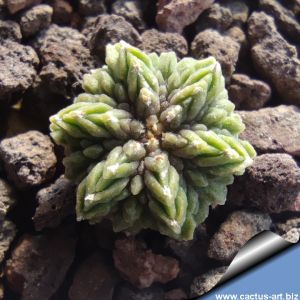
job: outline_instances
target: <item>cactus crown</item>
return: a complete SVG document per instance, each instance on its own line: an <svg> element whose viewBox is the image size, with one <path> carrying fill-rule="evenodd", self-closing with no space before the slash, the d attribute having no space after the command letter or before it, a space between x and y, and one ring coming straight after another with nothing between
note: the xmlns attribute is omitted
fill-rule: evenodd
<svg viewBox="0 0 300 300"><path fill-rule="evenodd" d="M164 53L159 56L154 53L146 54L122 41L116 44L106 46L106 65L85 75L83 79L83 88L86 92L77 96L72 104L51 117L51 134L54 140L65 147L66 155L64 161L66 176L78 182L76 211L78 220L87 220L91 223L99 222L105 217L111 219L115 231L125 231L137 232L144 228L151 228L177 239L191 239L197 225L206 219L210 205L224 204L226 198L227 186L233 182L233 175L241 175L251 163L256 152L249 143L238 138L238 134L244 130L244 126L239 116L234 111L234 104L229 101L219 63L212 57L200 61L188 57L178 61L174 52Z"/></svg>

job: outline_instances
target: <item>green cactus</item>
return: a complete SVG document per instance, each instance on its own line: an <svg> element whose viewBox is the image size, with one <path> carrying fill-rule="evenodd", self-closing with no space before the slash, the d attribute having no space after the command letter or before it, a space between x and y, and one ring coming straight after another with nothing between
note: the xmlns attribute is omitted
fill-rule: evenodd
<svg viewBox="0 0 300 300"><path fill-rule="evenodd" d="M179 61L174 52L164 53L159 56L153 53L148 55L122 41L114 45L108 45L106 51L106 65L89 73L84 76L82 85L85 92L76 97L73 104L51 117L51 134L56 143L64 146L66 154L64 161L66 176L78 182L76 211L78 220L87 220L93 224L107 218L111 220L115 231L137 232L145 228L157 230L164 234L180 240L192 239L196 226L204 221L208 215L210 206L222 205L226 202L227 185L232 184L234 175L242 175L257 153L247 141L240 140L238 136L245 128L239 115L234 112L234 104L229 101L219 63L212 57L201 60L186 58Z"/></svg>

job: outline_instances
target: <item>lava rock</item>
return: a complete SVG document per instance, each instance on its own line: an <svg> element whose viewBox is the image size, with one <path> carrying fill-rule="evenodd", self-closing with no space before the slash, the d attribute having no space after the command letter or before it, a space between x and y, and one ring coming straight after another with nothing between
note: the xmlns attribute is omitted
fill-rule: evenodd
<svg viewBox="0 0 300 300"><path fill-rule="evenodd" d="M296 156L300 156L300 125L299 121L300 115L300 109L295 106L279 105L281 106L264 108L253 112L243 111L239 112L240 116L241 116L246 127L245 131L241 134L241 138L249 141L259 153L278 152L276 153L283 152Z"/></svg>
<svg viewBox="0 0 300 300"><path fill-rule="evenodd" d="M6 0L6 5L8 9L11 14L14 14L26 8L39 4L42 1L40 0Z"/></svg>
<svg viewBox="0 0 300 300"><path fill-rule="evenodd" d="M264 154L256 157L252 166L247 169L245 175L239 178L232 187L233 191L232 190L233 195L236 195L236 198L230 197L229 198L238 205L257 208L261 211L269 213L280 213L286 211L300 211L300 169L298 166L296 161L288 154L283 154L277 153L275 154Z"/></svg>
<svg viewBox="0 0 300 300"><path fill-rule="evenodd" d="M73 15L73 8L69 2L64 0L54 0L53 5L53 22L60 25L65 25L70 23L72 19Z"/></svg>
<svg viewBox="0 0 300 300"><path fill-rule="evenodd" d="M75 253L75 247L76 239L70 231L61 228L52 234L34 236L27 234L23 235L16 246L13 250L11 257L7 262L5 268L5 275L10 288L16 293L21 294L21 298L25 300L32 299L50 299L62 283L69 268L74 259Z"/></svg>
<svg viewBox="0 0 300 300"><path fill-rule="evenodd" d="M105 49L107 44L111 43L113 44L123 40L134 46L141 44L141 39L139 34L134 27L123 18L123 17L115 15L100 15L90 23L91 27L85 29L91 32L89 43L89 47L93 54L98 56L100 59L104 60L105 54Z"/></svg>
<svg viewBox="0 0 300 300"><path fill-rule="evenodd" d="M117 300L164 300L164 296L163 289L159 287L152 287L144 289L137 289L127 284L123 284L117 288L116 291L114 299Z"/></svg>
<svg viewBox="0 0 300 300"><path fill-rule="evenodd" d="M234 74L231 79L231 84L228 90L230 100L235 104L237 109L251 110L255 110L263 107L271 97L271 89L269 85L262 81L249 78L247 75L241 74Z"/></svg>
<svg viewBox="0 0 300 300"><path fill-rule="evenodd" d="M57 227L61 223L63 219L70 215L75 214L75 186L67 179L63 175L48 187L42 189L37 193L36 197L38 204L33 219L35 225L35 229L39 231L45 228L50 228Z"/></svg>
<svg viewBox="0 0 300 300"><path fill-rule="evenodd" d="M135 286L139 288L143 288L150 287L155 282L166 283L176 278L180 270L178 261L173 258L155 254L151 250L147 249L143 243L132 238L128 238L126 239L121 239L116 241L113 254L115 266L122 276Z"/></svg>
<svg viewBox="0 0 300 300"><path fill-rule="evenodd" d="M0 221L2 221L7 214L16 203L16 200L15 193L11 186L4 180L0 178Z"/></svg>
<svg viewBox="0 0 300 300"><path fill-rule="evenodd" d="M298 242L300 235L300 217L295 217L293 218L288 219L284 222L278 223L275 224L276 230L283 238L293 243Z"/></svg>
<svg viewBox="0 0 300 300"><path fill-rule="evenodd" d="M173 51L180 57L187 55L188 51L188 45L186 39L181 35L177 33L163 33L158 31L154 29L144 31L142 35L141 34L142 43L140 46L143 50L149 53L154 52L158 54L165 52Z"/></svg>
<svg viewBox="0 0 300 300"><path fill-rule="evenodd" d="M207 29L197 34L192 43L191 48L193 56L199 59L204 58L210 56L215 56L216 60L220 62L222 70L227 82L229 81L231 76L235 69L236 64L239 56L240 46L236 41L227 36L223 36L218 32L214 30Z"/></svg>
<svg viewBox="0 0 300 300"><path fill-rule="evenodd" d="M246 1L242 0L224 0L226 1L222 1L222 6L226 7L226 8L230 9L232 17L233 23L234 24L240 26L241 26L247 22L249 14L249 8Z"/></svg>
<svg viewBox="0 0 300 300"><path fill-rule="evenodd" d="M53 11L52 7L48 5L37 5L25 12L22 16L20 20L20 24L22 32L22 33L25 38L33 36L39 32L41 30L46 28L50 25L52 17Z"/></svg>
<svg viewBox="0 0 300 300"><path fill-rule="evenodd" d="M60 27L53 24L45 31L38 36L33 45L37 48L41 58L43 66L39 74L41 81L46 84L48 91L67 97L72 97L78 87L78 82L80 82L84 74L87 73L98 65L98 63L94 57L92 57L88 48L84 46L85 38L78 30L65 27Z"/></svg>
<svg viewBox="0 0 300 300"><path fill-rule="evenodd" d="M103 258L97 253L90 256L82 262L75 274L72 284L69 291L69 298L72 300L80 300L84 299L95 300L101 299L110 300L113 298L114 287L117 282L118 278L115 273L114 270L103 262Z"/></svg>
<svg viewBox="0 0 300 300"><path fill-rule="evenodd" d="M0 223L0 264L1 264L4 258L6 253L8 250L10 246L10 245L14 239L16 234L16 228L14 224L11 221L7 220L1 220Z"/></svg>
<svg viewBox="0 0 300 300"><path fill-rule="evenodd" d="M199 32L209 28L214 29L220 31L224 31L229 28L233 20L231 11L230 9L220 5L219 3L215 3L206 11L201 15L200 16L197 21L195 27L197 32Z"/></svg>
<svg viewBox="0 0 300 300"><path fill-rule="evenodd" d="M186 26L195 22L198 17L202 12L210 7L214 2L214 0L205 0L201 1L187 0L159 0L157 5L157 9L156 22L159 28L164 31L181 33Z"/></svg>
<svg viewBox="0 0 300 300"><path fill-rule="evenodd" d="M4 40L0 42L0 70L2 70L0 73L0 102L4 101L9 102L10 98L18 97L32 84L35 78L36 74L36 68L39 64L39 60L37 55L31 47L22 45L13 41L9 40Z"/></svg>
<svg viewBox="0 0 300 300"><path fill-rule="evenodd" d="M254 65L259 73L265 78L270 81L284 101L294 104L300 104L300 61L297 57L297 51L295 47L290 44L280 35L275 26L274 19L263 12L258 13L254 12L248 20L248 34L252 45L251 54Z"/></svg>
<svg viewBox="0 0 300 300"><path fill-rule="evenodd" d="M218 267L220 268L213 269L204 274L201 275L195 278L194 278L193 282L191 286L190 297L195 297L200 296L206 293L212 289L221 279L225 273L227 268L225 267Z"/></svg>
<svg viewBox="0 0 300 300"><path fill-rule="evenodd" d="M83 15L89 16L102 14L106 12L106 8L105 4L103 0L79 0L79 13Z"/></svg>
<svg viewBox="0 0 300 300"><path fill-rule="evenodd" d="M188 299L188 298L185 292L181 289L175 289L171 290L165 293L164 298L164 300L184 300Z"/></svg>
<svg viewBox="0 0 300 300"><path fill-rule="evenodd" d="M135 0L116 0L112 5L112 13L123 17L129 22L137 29L141 31L145 30L147 26L143 18L143 14L142 5L141 1Z"/></svg>
<svg viewBox="0 0 300 300"><path fill-rule="evenodd" d="M208 252L208 257L224 262L229 262L233 259L236 254L244 244L257 234L265 230L269 230L272 223L270 216L266 214L249 212L243 211L236 211L230 215L220 227L216 233L214 234L209 243Z"/></svg>
<svg viewBox="0 0 300 300"><path fill-rule="evenodd" d="M16 42L20 42L22 38L21 30L19 24L13 21L9 20L4 21L0 20L0 40L10 39L11 40Z"/></svg>
<svg viewBox="0 0 300 300"><path fill-rule="evenodd" d="M245 33L241 28L237 26L233 26L223 33L228 36L240 44L240 52L239 54L240 62L242 62L241 60L245 61L249 52L249 45L247 37Z"/></svg>
<svg viewBox="0 0 300 300"><path fill-rule="evenodd" d="M298 42L300 38L300 25L297 20L293 12L287 9L278 2L277 1L269 0L259 0L259 7L265 12L273 17L275 21L277 26L282 33L292 40L296 42Z"/></svg>
<svg viewBox="0 0 300 300"><path fill-rule="evenodd" d="M9 178L13 181L17 188L21 189L25 189L45 183L52 178L55 172L57 160L53 150L54 146L49 137L37 131L29 131L11 138L4 139L0 144L0 158L3 160L5 169Z"/></svg>

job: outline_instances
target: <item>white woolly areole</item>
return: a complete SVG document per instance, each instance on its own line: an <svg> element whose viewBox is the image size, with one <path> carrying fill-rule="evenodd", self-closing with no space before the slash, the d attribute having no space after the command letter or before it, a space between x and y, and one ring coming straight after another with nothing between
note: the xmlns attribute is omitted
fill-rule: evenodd
<svg viewBox="0 0 300 300"><path fill-rule="evenodd" d="M113 174L115 174L120 165L121 164L117 163L112 165L108 167L107 166L107 170L108 170Z"/></svg>
<svg viewBox="0 0 300 300"><path fill-rule="evenodd" d="M171 191L169 187L165 186L163 188L163 192L164 196L169 197L171 197Z"/></svg>
<svg viewBox="0 0 300 300"><path fill-rule="evenodd" d="M84 200L88 202L94 201L95 195L96 194L89 194L85 196Z"/></svg>
<svg viewBox="0 0 300 300"><path fill-rule="evenodd" d="M118 123L118 118L115 117L112 112L108 111L110 112L107 112L108 118L108 120L112 123Z"/></svg>

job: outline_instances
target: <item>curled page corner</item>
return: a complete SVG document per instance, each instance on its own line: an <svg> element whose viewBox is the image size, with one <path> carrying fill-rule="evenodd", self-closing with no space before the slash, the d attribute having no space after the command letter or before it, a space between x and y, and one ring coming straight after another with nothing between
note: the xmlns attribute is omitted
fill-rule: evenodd
<svg viewBox="0 0 300 300"><path fill-rule="evenodd" d="M296 244L288 241L283 238L277 234L270 231L263 231L251 239L242 247L228 267L225 273L220 280L216 285L214 289L218 287L226 282L249 269L279 253L285 249Z"/></svg>

